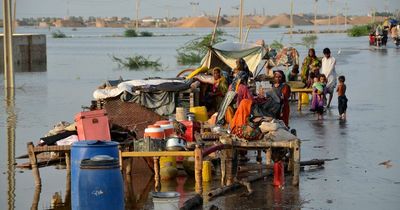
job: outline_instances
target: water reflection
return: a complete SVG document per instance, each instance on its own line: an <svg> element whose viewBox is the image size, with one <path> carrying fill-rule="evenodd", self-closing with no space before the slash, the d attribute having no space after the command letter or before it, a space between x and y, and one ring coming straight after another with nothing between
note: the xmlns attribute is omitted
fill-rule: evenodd
<svg viewBox="0 0 400 210"><path fill-rule="evenodd" d="M6 133L7 147L7 167L8 165L7 172L8 194L8 209L11 210L15 209L15 182L16 184L15 175L15 139L16 119L17 117L15 113L15 103L14 88L5 88L5 98L6 98L5 102L7 117L7 129Z"/></svg>

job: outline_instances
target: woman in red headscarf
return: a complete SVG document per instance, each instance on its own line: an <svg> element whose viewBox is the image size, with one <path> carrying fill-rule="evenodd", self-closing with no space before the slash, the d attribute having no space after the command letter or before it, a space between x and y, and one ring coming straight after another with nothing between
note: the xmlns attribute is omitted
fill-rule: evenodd
<svg viewBox="0 0 400 210"><path fill-rule="evenodd" d="M280 70L278 70L274 72L274 82L272 86L274 88L275 88L277 93L278 93L281 100L281 111L280 116L277 116L277 118L282 120L285 124L287 126L289 126L289 113L290 115L289 99L291 94L291 90L289 85L286 84L286 80L284 72Z"/></svg>

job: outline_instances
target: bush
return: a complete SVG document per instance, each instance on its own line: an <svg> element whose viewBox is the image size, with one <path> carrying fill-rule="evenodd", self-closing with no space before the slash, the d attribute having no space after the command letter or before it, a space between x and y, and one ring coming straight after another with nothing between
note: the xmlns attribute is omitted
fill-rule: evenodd
<svg viewBox="0 0 400 210"><path fill-rule="evenodd" d="M271 28L280 28L281 27L280 24L272 24L268 27Z"/></svg>
<svg viewBox="0 0 400 210"><path fill-rule="evenodd" d="M152 37L153 35L153 33L148 31L141 31L140 34L140 36L145 37Z"/></svg>
<svg viewBox="0 0 400 210"><path fill-rule="evenodd" d="M303 37L302 38L302 45L304 45L307 49L311 48L315 48L314 47L318 38L316 35L307 35Z"/></svg>
<svg viewBox="0 0 400 210"><path fill-rule="evenodd" d="M60 30L56 30L56 31L52 33L52 37L55 38L66 38L67 37L65 33L61 32Z"/></svg>
<svg viewBox="0 0 400 210"><path fill-rule="evenodd" d="M372 23L367 25L356 25L349 29L347 31L348 36L355 37L364 36L368 36L373 27Z"/></svg>
<svg viewBox="0 0 400 210"><path fill-rule="evenodd" d="M282 42L282 37L280 41L274 40L273 41L270 45L270 48L277 50L279 50L283 48L284 46Z"/></svg>
<svg viewBox="0 0 400 210"><path fill-rule="evenodd" d="M137 37L138 35L136 31L137 30L131 29L126 29L124 33L124 36L127 37Z"/></svg>
<svg viewBox="0 0 400 210"><path fill-rule="evenodd" d="M161 59L151 60L150 56L146 57L140 55L136 55L132 57L127 57L124 59L123 59L113 56L112 59L115 63L116 61L120 67L126 68L130 70L136 70L148 68L154 69L159 71L162 66L161 63L158 61Z"/></svg>
<svg viewBox="0 0 400 210"><path fill-rule="evenodd" d="M177 60L178 64L183 65L194 65L200 63L202 59L206 54L210 45L212 34L208 34L208 35L201 37L197 38L186 43L185 44L184 46L177 49ZM217 30L215 36L213 43L214 44L221 42L226 40L221 38L225 33L225 32L221 30Z"/></svg>

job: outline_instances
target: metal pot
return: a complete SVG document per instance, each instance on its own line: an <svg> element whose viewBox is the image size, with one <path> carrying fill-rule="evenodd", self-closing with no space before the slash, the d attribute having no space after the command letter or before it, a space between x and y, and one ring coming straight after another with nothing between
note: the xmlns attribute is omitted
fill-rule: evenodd
<svg viewBox="0 0 400 210"><path fill-rule="evenodd" d="M166 150L171 151L178 151L185 150L187 144L185 140L181 138L177 137L170 137L166 139Z"/></svg>

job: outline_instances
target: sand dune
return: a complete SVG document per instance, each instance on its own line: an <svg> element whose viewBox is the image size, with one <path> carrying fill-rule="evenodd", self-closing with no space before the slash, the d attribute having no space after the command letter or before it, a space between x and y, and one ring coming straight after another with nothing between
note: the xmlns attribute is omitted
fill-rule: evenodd
<svg viewBox="0 0 400 210"><path fill-rule="evenodd" d="M271 26L271 25L290 26L290 15L286 14L281 14L277 16L276 16L266 23L266 25ZM296 25L311 25L312 23L308 20L305 18L298 15L293 15L293 24Z"/></svg>
<svg viewBox="0 0 400 210"><path fill-rule="evenodd" d="M252 16L245 16L243 22L243 27L247 28L248 27L250 26L252 28L258 28L262 27L262 24L259 23L252 18ZM225 27L239 27L239 17L237 16L235 16L228 19L230 22L227 24L223 26Z"/></svg>

